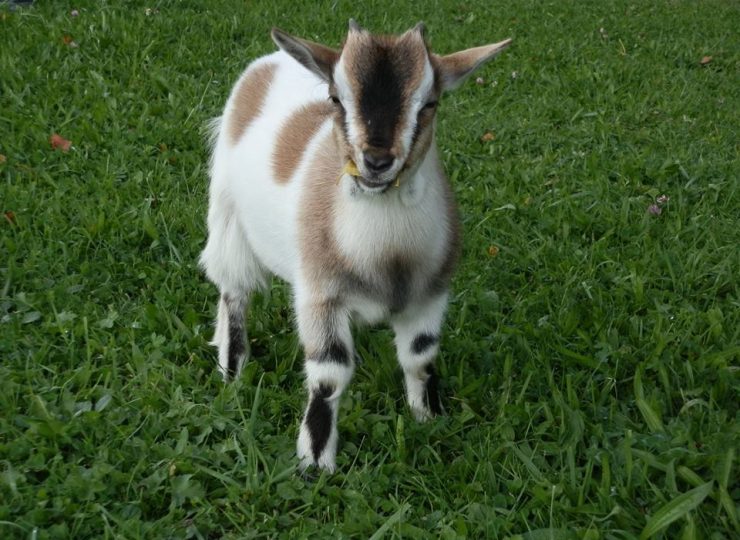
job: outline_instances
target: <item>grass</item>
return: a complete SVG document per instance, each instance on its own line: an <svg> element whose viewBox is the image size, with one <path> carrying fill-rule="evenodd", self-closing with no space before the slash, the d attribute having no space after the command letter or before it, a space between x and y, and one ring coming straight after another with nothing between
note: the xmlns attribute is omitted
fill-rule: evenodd
<svg viewBox="0 0 740 540"><path fill-rule="evenodd" d="M362 4L322 1L310 9L291 2L80 2L73 4L42 2L14 11L0 5L0 289L0 535L6 538L229 538L278 537L596 539L737 537L740 500L737 459L740 338L740 220L738 142L740 99L740 11L736 3L718 0L634 2L443 1L409 4L380 0ZM443 338L440 368L448 416L417 425L404 406L401 380L387 329L359 330L357 344L365 359L341 405L339 473L304 480L295 472L294 441L303 404L301 354L292 326L288 290L279 282L255 302L249 322L254 358L238 382L224 387L214 370L215 353L208 345L217 293L195 266L205 238L206 153L202 125L222 108L230 86L249 60L274 49L267 32L273 24L312 39L339 44L351 15L374 30L397 32L425 19L435 50L446 52L511 36L515 45L479 73L485 84L467 83L439 106L438 140L461 207L466 241ZM50 149L53 132L73 141L68 153ZM662 195L660 216L647 210Z"/></svg>

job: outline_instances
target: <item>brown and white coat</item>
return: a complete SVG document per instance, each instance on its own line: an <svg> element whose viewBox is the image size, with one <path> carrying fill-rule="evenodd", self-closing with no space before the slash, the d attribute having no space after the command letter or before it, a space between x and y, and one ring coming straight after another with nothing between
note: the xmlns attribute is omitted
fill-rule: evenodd
<svg viewBox="0 0 740 540"><path fill-rule="evenodd" d="M399 36L375 36L352 23L344 45L338 50L290 36L275 28L272 35L281 50L252 62L234 87L221 119L214 124L216 135L212 159L207 243L200 262L221 293L214 340L219 352L219 368L226 380L237 377L248 354L244 317L251 293L265 285L271 273L292 284L299 336L304 349L308 402L298 439L298 455L303 468L313 464L329 470L335 469L338 400L352 377L355 357L349 321L379 322L387 319L394 329L398 359L404 373L409 406L419 420L441 411L434 365L451 276L459 249L459 226L453 195L440 163L434 141L434 120L439 97L508 45L509 40L440 57L428 51L422 24Z"/></svg>

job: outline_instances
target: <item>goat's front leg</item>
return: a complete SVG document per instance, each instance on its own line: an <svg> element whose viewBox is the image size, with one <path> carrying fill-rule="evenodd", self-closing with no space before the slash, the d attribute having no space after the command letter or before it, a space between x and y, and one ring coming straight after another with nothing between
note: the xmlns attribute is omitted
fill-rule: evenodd
<svg viewBox="0 0 740 540"><path fill-rule="evenodd" d="M349 314L334 298L313 298L303 299L296 297L299 335L304 349L306 384L308 392L308 402L300 429L297 444L297 452L302 470L313 464L330 472L334 470L338 437L337 416L340 397L350 381L354 369L352 340L349 325Z"/></svg>
<svg viewBox="0 0 740 540"><path fill-rule="evenodd" d="M403 369L408 403L415 417L420 421L427 420L432 416L443 412L438 393L438 380L434 364L438 351L441 326L447 305L447 292L411 306L392 319L392 323L395 334L395 341L399 363Z"/></svg>

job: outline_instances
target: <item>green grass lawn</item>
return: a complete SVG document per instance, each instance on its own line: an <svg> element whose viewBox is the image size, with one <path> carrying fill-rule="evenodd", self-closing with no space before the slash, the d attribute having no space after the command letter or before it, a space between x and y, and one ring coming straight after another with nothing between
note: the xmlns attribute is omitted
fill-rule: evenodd
<svg viewBox="0 0 740 540"><path fill-rule="evenodd" d="M664 538L736 539L739 532L740 250L740 6L735 1L561 1L436 0L423 3L324 1L80 2L39 2L15 12L0 4L0 259L0 538L518 538L530 540ZM236 77L251 59L273 50L271 25L336 46L351 16L375 31L399 32L424 19L435 51L446 52L512 37L514 45L439 105L438 142L462 210L464 251L442 340L439 368L447 416L419 426L408 412L389 331L381 328L357 331L356 345L364 360L341 404L338 473L304 478L296 473L295 440L304 402L301 362L287 288L279 282L254 302L249 327L253 356L239 381L225 387L215 371L215 351L209 347L217 292L196 266L204 242L208 159L203 127L221 108ZM73 142L68 153L50 146L54 132Z"/></svg>

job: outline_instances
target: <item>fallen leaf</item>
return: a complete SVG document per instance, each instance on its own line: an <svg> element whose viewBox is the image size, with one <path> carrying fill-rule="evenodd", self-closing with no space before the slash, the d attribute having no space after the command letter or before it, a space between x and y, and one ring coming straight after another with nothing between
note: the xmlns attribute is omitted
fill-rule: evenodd
<svg viewBox="0 0 740 540"><path fill-rule="evenodd" d="M484 85L485 83L484 79L481 77L477 77L475 81L477 85Z"/></svg>
<svg viewBox="0 0 740 540"><path fill-rule="evenodd" d="M7 160L6 156L4 154L0 154L0 164L4 164Z"/></svg>
<svg viewBox="0 0 740 540"><path fill-rule="evenodd" d="M13 211L9 210L4 212L4 217L9 224L14 225L16 224L16 217Z"/></svg>
<svg viewBox="0 0 740 540"><path fill-rule="evenodd" d="M58 134L54 133L50 138L50 143L53 149L60 149L64 152L68 152L72 144L71 141L64 138Z"/></svg>
<svg viewBox="0 0 740 540"><path fill-rule="evenodd" d="M490 245L487 251L488 255L492 257L496 257L499 253L499 249L498 247L494 245Z"/></svg>
<svg viewBox="0 0 740 540"><path fill-rule="evenodd" d="M705 56L700 60L700 64L703 66L709 64L712 60L712 56Z"/></svg>
<svg viewBox="0 0 740 540"><path fill-rule="evenodd" d="M480 138L481 142L489 142L494 140L495 139L495 135L491 132L487 132Z"/></svg>
<svg viewBox="0 0 740 540"><path fill-rule="evenodd" d="M78 45L73 39L70 35L63 35L62 40L63 44L68 46L72 48L74 48L78 47Z"/></svg>

